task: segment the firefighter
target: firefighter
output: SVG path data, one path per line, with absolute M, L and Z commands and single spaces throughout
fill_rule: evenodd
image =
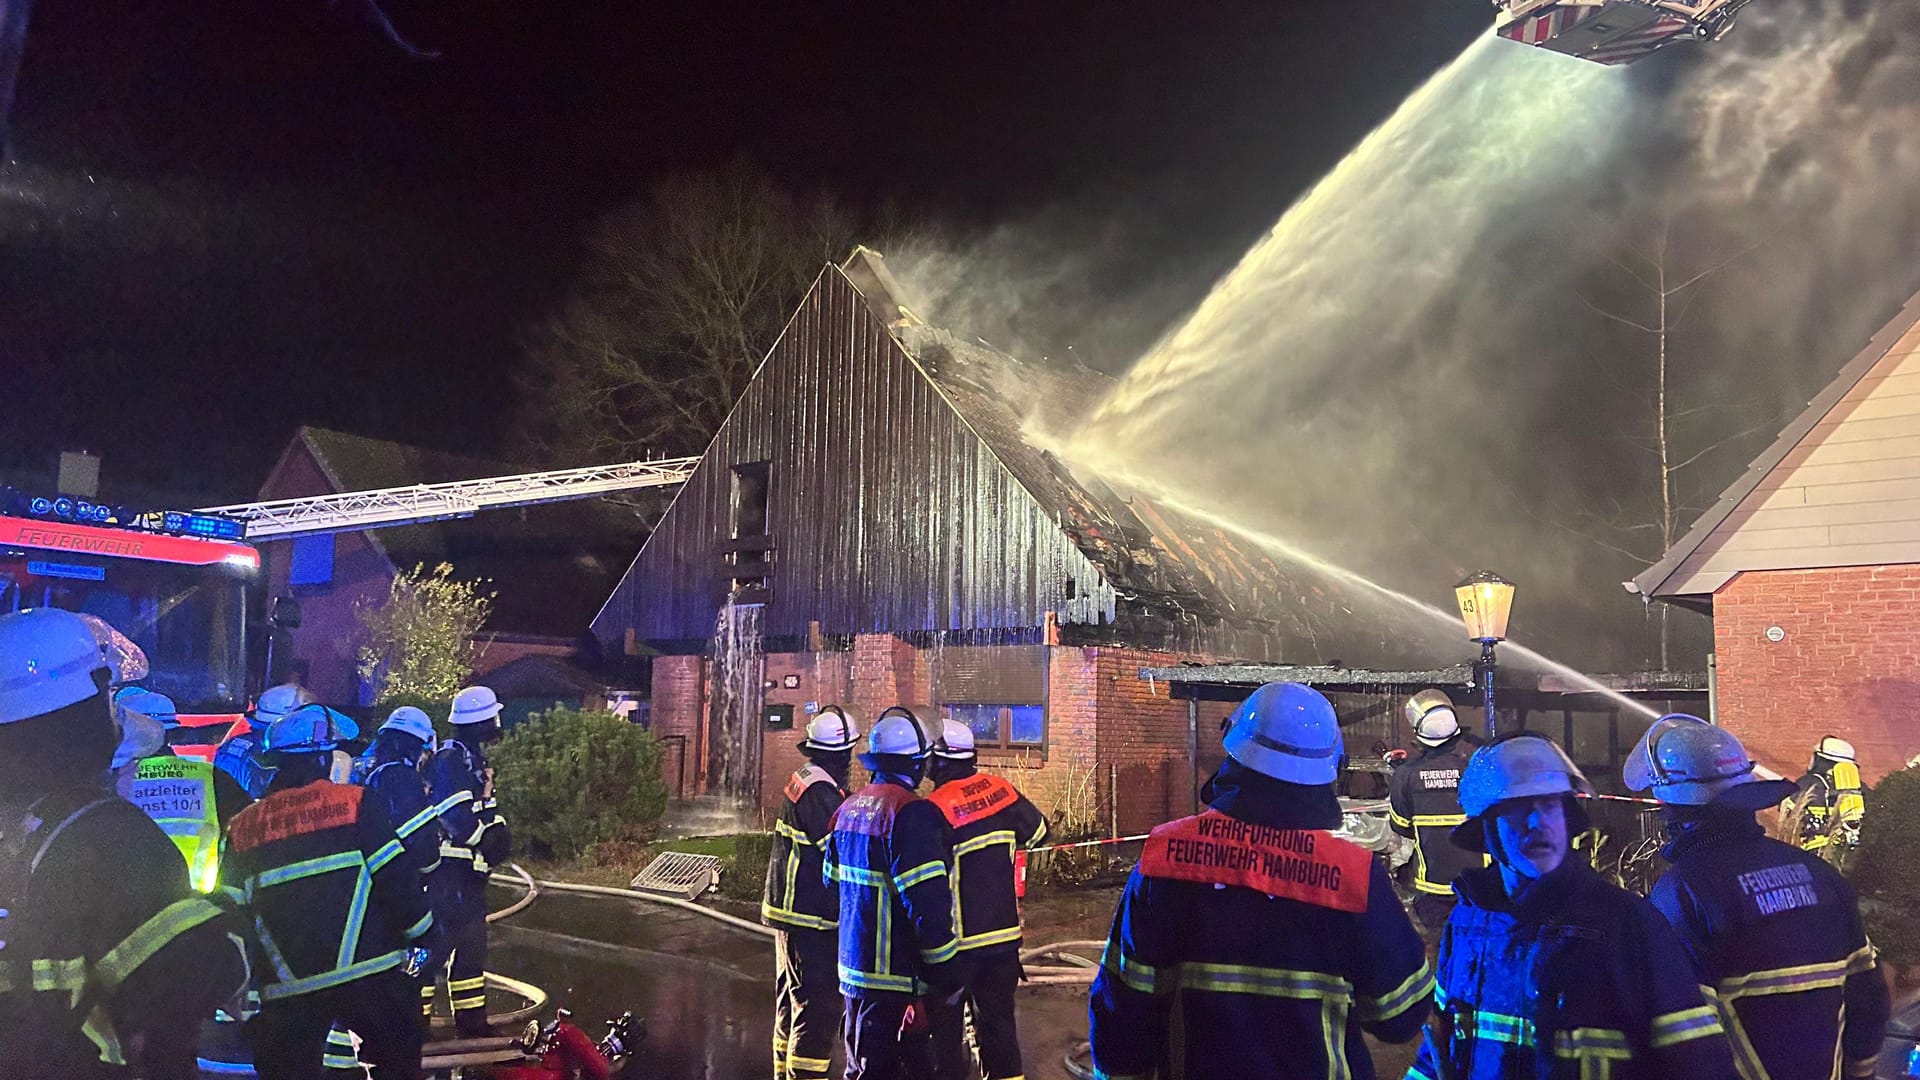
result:
M 835 889 L 823 879 L 822 852 L 831 833 L 834 813 L 845 799 L 852 751 L 860 735 L 854 722 L 839 705 L 827 705 L 809 723 L 799 747 L 809 763 L 793 773 L 786 785 L 782 810 L 776 824 L 761 908 L 762 922 L 775 929 L 775 1014 L 773 1036 L 775 1080 L 823 1078 L 829 1074 L 831 1049 L 841 1021 L 841 1000 L 837 976 L 839 898 Z
M 204 761 L 180 757 L 167 745 L 168 735 L 178 725 L 176 709 L 170 697 L 140 688 L 124 687 L 113 695 L 113 707 L 123 735 L 112 766 L 116 793 L 144 811 L 176 845 L 188 865 L 190 879 L 197 892 L 210 893 L 217 887 L 219 839 L 234 816 L 252 801 L 234 778 Z
M 315 1076 L 322 1066 L 329 1027 L 336 1019 L 361 1036 L 361 1056 L 380 1078 L 419 1078 L 424 1032 L 414 1012 L 415 985 L 404 969 L 415 944 L 431 941 L 435 923 L 423 884 L 419 856 L 404 846 L 384 808 L 362 788 L 335 783 L 327 777 L 340 736 L 335 711 L 309 704 L 275 721 L 266 731 L 259 753 L 275 774 L 266 796 L 237 816 L 228 831 L 228 880 L 245 898 L 256 929 L 261 1010 L 244 1028 L 256 1070 L 264 1080 Z
M 0 943 L 0 1073 L 22 1080 L 134 1076 L 171 1080 L 196 1076 L 194 1045 L 199 1023 L 245 981 L 245 960 L 238 946 L 239 921 L 214 902 L 193 892 L 181 853 L 146 815 L 99 787 L 118 740 L 107 689 L 112 673 L 91 631 L 79 616 L 50 608 L 0 614 Z
M 1404 711 L 1421 751 L 1395 769 L 1390 780 L 1390 823 L 1395 832 L 1416 841 L 1413 913 L 1429 941 L 1436 940 L 1454 906 L 1452 880 L 1463 870 L 1486 865 L 1486 856 L 1472 854 L 1450 843 L 1451 830 L 1465 820 L 1459 806 L 1458 784 L 1471 750 L 1450 699 L 1441 690 L 1428 689 L 1408 699 Z
M 1655 885 L 1650 900 L 1679 934 L 1699 983 L 1708 990 L 1733 1047 L 1735 1064 L 1744 1080 L 1833 1076 L 1838 1061 L 1845 1077 L 1872 1078 L 1889 1013 L 1889 997 L 1863 926 L 1855 894 L 1840 874 L 1818 856 L 1768 837 L 1753 815 L 1793 797 L 1798 788 L 1791 780 L 1760 780 L 1751 757 L 1734 734 L 1691 715 L 1675 714 L 1657 720 L 1634 748 L 1622 772 L 1629 789 L 1654 793 L 1672 839 L 1662 853 L 1672 867 Z
M 368 749 L 353 762 L 352 782 L 367 789 L 367 797 L 376 802 L 396 826 L 396 834 L 424 875 L 430 874 L 440 863 L 440 846 L 445 835 L 435 806 L 429 801 L 426 781 L 420 770 L 437 743 L 431 718 L 422 710 L 410 705 L 394 709 L 378 730 Z M 365 1076 L 355 1050 L 356 1041 L 343 1024 L 338 1024 L 329 1032 L 325 1066 L 343 1076 Z M 430 996 L 433 986 L 430 974 L 423 984 Z
M 1729 1047 L 1716 1012 L 1704 999 L 1674 932 L 1647 901 L 1605 881 L 1582 858 L 1570 857 L 1570 837 L 1586 829 L 1588 820 L 1575 797 L 1593 795 L 1592 785 L 1558 746 L 1538 733 L 1521 732 L 1483 746 L 1470 757 L 1458 791 L 1467 820 L 1454 830 L 1454 840 L 1470 851 L 1492 855 L 1492 865 L 1462 873 L 1453 885 L 1459 900 L 1439 943 L 1437 1008 L 1408 1080 L 1451 1080 L 1607 1076 L 1614 1080 L 1688 1077 L 1692 1080 L 1725 1080 L 1734 1076 Z
M 272 778 L 270 773 L 261 767 L 256 754 L 266 731 L 274 721 L 300 707 L 313 702 L 315 698 L 303 687 L 293 682 L 270 687 L 261 693 L 255 704 L 248 732 L 229 737 L 215 752 L 213 764 L 236 781 L 250 798 L 257 799 L 263 794 Z
M 435 909 L 446 922 L 445 935 L 451 954 L 446 980 L 455 1027 L 463 1039 L 488 1036 L 484 977 L 487 940 L 485 888 L 493 866 L 505 861 L 510 852 L 510 833 L 493 794 L 493 772 L 483 748 L 501 736 L 501 705 L 492 689 L 476 685 L 460 691 L 453 700 L 449 718 L 454 733 L 428 759 L 426 770 L 429 792 L 447 834 L 441 846 L 441 863 L 429 877 Z M 435 988 L 431 984 L 421 987 L 422 1014 L 430 1014 Z
M 1370 1080 L 1376 1075 L 1361 1032 L 1391 1043 L 1414 1039 L 1427 1012 L 1433 981 L 1422 944 L 1392 888 L 1386 868 L 1363 848 L 1331 835 L 1343 818 L 1334 787 L 1341 771 L 1342 737 L 1332 705 L 1319 692 L 1300 684 L 1274 683 L 1260 687 L 1232 713 L 1224 745 L 1228 757 L 1210 782 L 1211 804 L 1204 813 L 1155 828 L 1126 885 L 1090 996 L 1091 1041 L 1096 1076 L 1146 1078 L 1160 1070 L 1191 1077 L 1349 1077 Z
M 910 709 L 895 706 L 882 713 L 869 733 L 869 750 L 860 759 L 872 774 L 871 783 L 839 806 L 824 855 L 823 877 L 839 885 L 838 969 L 840 989 L 848 1000 L 843 1025 L 847 1080 L 902 1080 L 906 1075 L 900 1033 L 915 1000 L 933 993 L 956 995 L 963 983 L 953 925 L 945 822 L 936 806 L 914 793 L 924 776 L 937 738 Z
M 1802 805 L 1800 846 L 1807 850 L 1819 850 L 1836 844 L 1846 852 L 1858 845 L 1860 824 L 1866 811 L 1855 749 L 1848 741 L 1830 735 L 1820 739 L 1807 772 L 1798 782 Z
M 1019 958 L 1022 936 L 1014 873 L 1014 850 L 1040 845 L 1049 828 L 1039 809 L 1002 777 L 977 773 L 974 733 L 967 725 L 946 719 L 931 765 L 929 800 L 939 808 L 948 825 L 952 856 L 949 868 L 954 897 L 955 933 L 969 973 L 964 1008 L 971 1008 L 982 1080 L 1007 1080 L 1024 1074 L 1017 1032 L 1014 995 L 1023 974 Z M 937 1002 L 929 1005 L 932 1039 L 940 1076 L 964 1080 L 969 1075 L 962 1003 Z

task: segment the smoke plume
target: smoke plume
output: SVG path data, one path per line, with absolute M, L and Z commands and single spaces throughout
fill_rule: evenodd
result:
M 1521 583 L 1515 626 L 1538 645 L 1594 667 L 1627 668 L 1652 659 L 1646 616 L 1618 584 L 1660 553 L 1651 440 L 1654 340 L 1600 312 L 1651 322 L 1651 300 L 1634 276 L 1653 280 L 1664 251 L 1669 285 L 1728 261 L 1674 304 L 1685 320 L 1669 340 L 1678 456 L 1706 451 L 1681 477 L 1682 504 L 1699 510 L 1920 283 L 1920 3 L 1768 0 L 1750 5 L 1723 43 L 1677 46 L 1628 69 L 1611 69 L 1489 38 L 1437 75 L 1285 214 L 1200 304 L 1145 353 L 1087 430 L 1071 433 L 1074 458 L 1144 477 L 1394 586 L 1444 603 L 1457 576 L 1485 566 Z

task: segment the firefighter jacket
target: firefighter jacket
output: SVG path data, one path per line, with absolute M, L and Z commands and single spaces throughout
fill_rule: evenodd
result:
M 385 813 L 389 821 L 397 823 L 396 834 L 425 874 L 430 873 L 440 865 L 441 846 L 445 836 L 439 806 L 430 801 L 425 779 L 411 760 L 374 761 L 361 784 Z
M 1390 822 L 1395 832 L 1416 841 L 1414 889 L 1422 893 L 1451 898 L 1453 881 L 1462 871 L 1487 864 L 1485 856 L 1464 850 L 1450 842 L 1451 829 L 1465 821 L 1458 798 L 1459 781 L 1472 749 L 1459 736 L 1438 747 L 1423 747 L 1420 754 L 1397 767 L 1390 778 Z
M 1459 900 L 1439 942 L 1436 1010 L 1408 1080 L 1594 1080 L 1727 1080 L 1735 1075 L 1720 1020 L 1703 996 L 1672 929 L 1646 901 L 1601 879 L 1577 854 L 1571 853 L 1557 870 L 1537 880 L 1517 903 L 1508 898 L 1497 867 L 1467 871 L 1454 882 Z
M 215 767 L 233 779 L 249 799 L 257 799 L 263 795 L 274 774 L 274 770 L 262 764 L 255 755 L 262 738 L 262 729 L 255 728 L 248 732 L 232 736 L 220 745 L 212 759 Z
M 930 986 L 949 990 L 960 985 L 948 871 L 949 855 L 942 816 L 932 803 L 915 795 L 909 777 L 877 772 L 872 783 L 843 802 L 835 812 L 823 860 L 823 879 L 837 883 L 839 898 L 839 975 L 842 993 L 855 999 L 890 994 L 924 995 Z
M 1044 841 L 1049 829 L 1042 813 L 1002 777 L 976 773 L 941 783 L 928 795 L 948 824 L 952 857 L 948 868 L 954 903 L 954 927 L 961 953 L 981 951 L 981 955 L 1018 951 L 1022 936 L 1015 882 L 1014 855 L 1017 848 L 1030 848 Z
M 433 929 L 433 917 L 421 879 L 422 866 L 401 842 L 387 814 L 364 788 L 323 780 L 273 791 L 235 818 L 228 835 L 228 886 L 236 889 L 255 921 L 262 1000 L 273 1001 L 327 989 L 400 966 L 408 949 Z
M 192 890 L 180 852 L 141 811 L 111 794 L 87 785 L 72 784 L 23 805 L 11 802 L 0 812 L 0 988 L 0 1071 L 11 1078 L 120 1076 L 140 1042 L 147 1076 L 193 1076 L 193 1043 L 201 1018 L 239 989 L 245 977 L 245 957 L 237 946 L 241 925 L 231 911 Z
M 431 799 L 447 835 L 440 846 L 441 862 L 430 878 L 436 907 L 460 923 L 485 916 L 485 885 L 493 866 L 509 857 L 511 844 L 508 826 L 486 788 L 487 759 L 479 745 L 469 746 L 456 740 L 446 740 L 429 760 L 425 769 Z
M 1711 819 L 1680 834 L 1663 852 L 1673 867 L 1655 885 L 1650 899 L 1678 932 L 1698 979 L 1718 1008 L 1743 1080 L 1833 1077 L 1837 1059 L 1864 1060 L 1879 1054 L 1889 1010 L 1888 995 L 1862 924 L 1855 894 L 1838 872 L 1817 856 L 1769 838 L 1749 814 L 1733 820 Z
M 1850 847 L 1858 843 L 1858 832 L 1865 810 L 1861 778 L 1856 763 L 1822 758 L 1816 760 L 1816 767 L 1797 782 L 1802 792 L 1801 847 L 1810 851 L 1825 847 L 1837 838 Z
M 834 813 L 848 795 L 840 783 L 825 769 L 810 764 L 794 772 L 785 787 L 783 808 L 777 819 L 761 908 L 762 922 L 780 929 L 830 931 L 837 927 L 841 903 L 836 889 L 823 877 L 823 851 L 832 832 Z
M 1094 1075 L 1110 1078 L 1319 1077 L 1371 1080 L 1376 1075 L 1361 1032 L 1395 1043 L 1414 1038 L 1426 1016 L 1433 983 L 1423 946 L 1391 885 L 1385 867 L 1364 850 L 1327 832 L 1341 820 L 1332 789 L 1285 784 L 1230 767 L 1214 781 L 1215 801 L 1207 811 L 1154 829 L 1123 893 L 1089 999 Z M 1170 1074 L 1156 1072 L 1172 1056 Z

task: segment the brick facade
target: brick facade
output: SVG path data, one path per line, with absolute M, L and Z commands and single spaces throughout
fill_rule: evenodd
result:
M 1792 778 L 1805 771 L 1815 742 L 1831 733 L 1855 744 L 1863 777 L 1871 783 L 1920 752 L 1920 564 L 1870 567 L 1745 572 L 1737 576 L 1714 595 L 1714 623 L 1719 721 L 1738 734 L 1761 763 Z M 1785 634 L 1778 643 L 1768 639 L 1772 626 Z
M 699 656 L 660 656 L 652 661 L 651 729 L 669 743 L 663 764 L 670 792 L 684 798 L 699 794 L 704 790 L 705 764 L 703 719 L 706 701 L 706 660 Z
M 1142 831 L 1162 821 L 1191 812 L 1194 784 L 1187 754 L 1188 704 L 1171 699 L 1168 686 L 1139 680 L 1138 670 L 1192 659 L 1181 655 L 1115 648 L 1059 646 L 1051 648 L 1048 663 L 1047 742 L 1043 750 L 984 750 L 980 762 L 983 770 L 1006 776 L 1048 813 L 1105 836 L 1116 823 L 1123 833 Z M 760 807 L 768 817 L 777 812 L 786 777 L 804 761 L 798 749 L 808 717 L 807 704 L 851 703 L 864 729 L 890 705 L 932 705 L 935 656 L 890 635 L 858 635 L 851 651 L 775 654 L 765 656 L 766 703 L 794 705 L 794 729 L 762 732 Z M 653 660 L 653 726 L 660 734 L 687 736 L 689 796 L 705 791 L 704 713 L 706 664 L 701 657 L 665 656 Z M 1219 763 L 1219 723 L 1232 706 L 1204 701 L 1199 708 L 1199 746 L 1204 770 Z

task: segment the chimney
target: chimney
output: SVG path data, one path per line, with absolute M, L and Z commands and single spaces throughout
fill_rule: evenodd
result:
M 90 452 L 84 451 L 64 451 L 60 452 L 56 488 L 57 492 L 91 500 L 98 498 L 100 468 L 100 458 Z

